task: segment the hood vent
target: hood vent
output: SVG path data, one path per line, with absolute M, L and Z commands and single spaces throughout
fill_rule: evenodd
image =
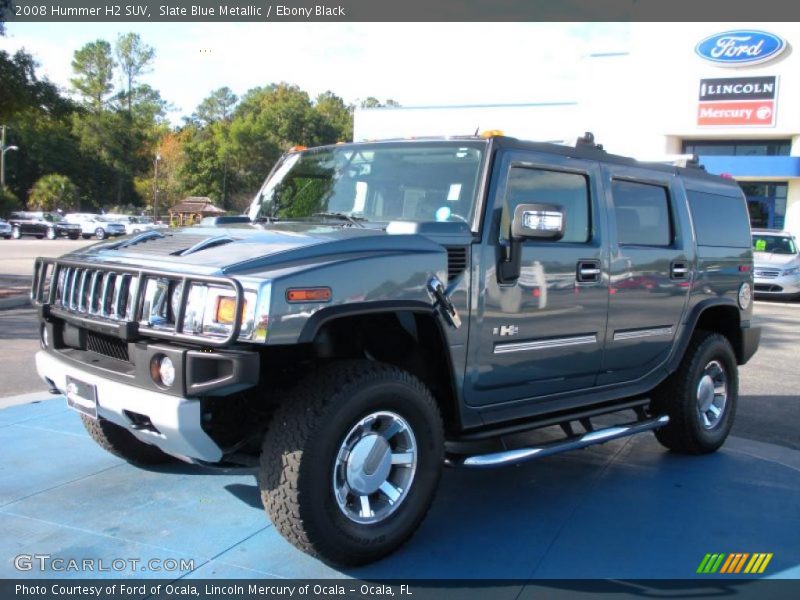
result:
M 207 249 L 233 242 L 235 239 L 228 235 L 221 235 L 219 236 L 211 237 L 201 241 L 182 251 L 177 255 L 184 256 Z
M 447 246 L 446 248 L 448 256 L 448 282 L 451 282 L 465 271 L 467 266 L 467 255 L 468 247 L 458 246 Z
M 114 249 L 133 251 L 140 254 L 164 256 L 168 255 L 179 256 L 194 249 L 202 249 L 202 244 L 218 238 L 214 237 L 210 238 L 206 235 L 165 233 L 157 235 L 144 236 L 140 239 L 134 238 L 119 245 Z

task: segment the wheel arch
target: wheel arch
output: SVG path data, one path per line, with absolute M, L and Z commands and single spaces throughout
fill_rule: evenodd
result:
M 357 354 L 405 369 L 423 382 L 431 392 L 440 408 L 446 429 L 460 428 L 460 415 L 454 365 L 443 324 L 431 305 L 417 301 L 361 303 L 324 309 L 312 315 L 302 330 L 298 342 L 312 345 L 320 359 L 350 358 Z
M 689 345 L 691 339 L 697 329 L 718 333 L 726 337 L 731 344 L 737 359 L 737 363 L 741 365 L 747 360 L 742 331 L 741 309 L 731 300 L 722 298 L 704 300 L 696 305 L 691 311 L 685 323 L 682 336 L 678 343 L 668 366 L 670 374 L 677 369 Z

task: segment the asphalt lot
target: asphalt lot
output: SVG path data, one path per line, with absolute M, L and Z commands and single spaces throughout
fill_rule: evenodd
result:
M 67 238 L 61 238 L 54 240 L 39 240 L 33 237 L 24 237 L 18 240 L 0 240 L 0 277 L 5 276 L 24 277 L 28 278 L 32 277 L 33 259 L 38 256 L 49 257 L 57 257 L 71 251 L 97 242 L 97 240 L 71 240 Z
M 92 442 L 62 397 L 50 397 L 34 372 L 32 357 L 38 346 L 35 313 L 30 307 L 0 311 L 0 447 L 4 447 L 0 478 L 0 578 L 20 577 L 12 558 L 21 554 L 47 554 L 60 559 L 95 557 L 109 563 L 118 558 L 192 560 L 192 567 L 168 573 L 126 567 L 125 572 L 25 572 L 24 577 L 166 577 L 183 581 L 201 578 L 358 578 L 362 579 L 477 578 L 518 580 L 498 588 L 497 598 L 523 598 L 525 582 L 574 578 L 692 578 L 706 552 L 774 552 L 766 577 L 800 578 L 799 516 L 800 494 L 800 409 L 797 334 L 800 324 L 800 304 L 756 303 L 756 317 L 764 329 L 760 351 L 741 371 L 739 412 L 733 434 L 721 451 L 709 456 L 687 457 L 666 452 L 649 433 L 511 468 L 486 471 L 446 470 L 433 508 L 417 535 L 394 556 L 360 569 L 337 569 L 303 555 L 281 538 L 265 517 L 252 473 L 206 469 L 178 463 L 140 470 L 109 455 Z M 31 392 L 22 398 L 1 398 Z

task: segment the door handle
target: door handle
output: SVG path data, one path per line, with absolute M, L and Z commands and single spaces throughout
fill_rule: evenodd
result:
M 596 282 L 600 281 L 601 270 L 600 265 L 600 261 L 596 260 L 580 260 L 577 265 L 577 271 L 576 278 L 578 282 Z
M 687 279 L 689 272 L 689 267 L 687 262 L 681 261 L 676 261 L 671 264 L 670 273 L 671 279 Z

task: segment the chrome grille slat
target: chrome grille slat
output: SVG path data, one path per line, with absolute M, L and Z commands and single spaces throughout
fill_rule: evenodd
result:
M 87 280 L 88 272 L 87 270 L 82 270 L 78 295 L 77 306 L 77 310 L 80 312 L 84 312 L 84 306 L 86 298 L 86 284 Z
M 97 296 L 97 290 L 98 280 L 100 276 L 100 272 L 96 270 L 92 272 L 92 277 L 90 286 L 89 299 L 87 310 L 87 314 L 96 314 L 95 309 L 96 300 Z

